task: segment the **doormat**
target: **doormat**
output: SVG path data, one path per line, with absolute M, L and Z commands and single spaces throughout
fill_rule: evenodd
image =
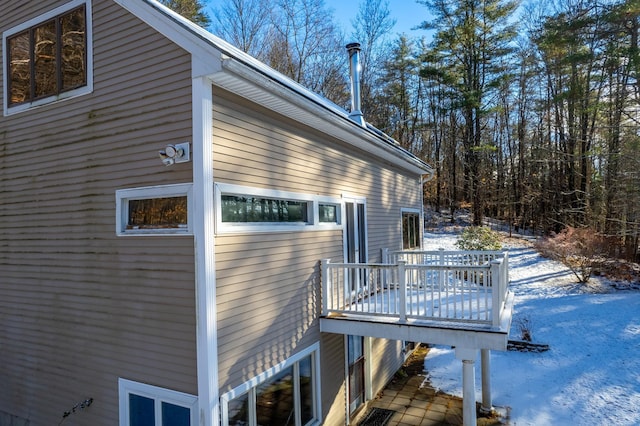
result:
M 395 412 L 396 411 L 374 407 L 361 422 L 358 423 L 358 426 L 385 426 L 389 421 Z

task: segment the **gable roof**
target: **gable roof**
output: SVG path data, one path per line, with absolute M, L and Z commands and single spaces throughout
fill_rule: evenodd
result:
M 192 55 L 192 77 L 208 76 L 214 84 L 264 106 L 369 152 L 393 164 L 418 174 L 433 175 L 433 169 L 425 162 L 400 146 L 398 142 L 369 124 L 364 127 L 350 119 L 347 111 L 282 74 L 154 0 L 113 0 L 132 13 Z

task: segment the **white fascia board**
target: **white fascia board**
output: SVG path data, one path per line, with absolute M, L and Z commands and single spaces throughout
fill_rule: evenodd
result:
M 192 78 L 215 74 L 221 70 L 222 53 L 213 47 L 209 40 L 211 34 L 202 28 L 157 2 L 153 0 L 112 0 L 121 6 L 192 55 Z

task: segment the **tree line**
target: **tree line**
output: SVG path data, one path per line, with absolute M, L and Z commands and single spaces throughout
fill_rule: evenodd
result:
M 638 42 L 640 0 L 547 0 L 525 3 L 509 0 L 416 0 L 424 9 L 424 18 L 415 17 L 420 36 L 394 33 L 388 0 L 362 0 L 352 23 L 352 31 L 347 35 L 335 22 L 332 10 L 321 0 L 222 0 L 202 25 L 230 43 L 346 109 L 349 105 L 347 54 L 344 47 L 349 40 L 362 43 L 362 108 L 365 119 L 434 167 L 434 177 L 425 187 L 425 200 L 434 211 L 469 208 L 477 225 L 487 216 L 540 233 L 558 232 L 567 227 L 588 228 L 619 242 L 621 255 L 637 259 L 640 228 L 640 60 Z

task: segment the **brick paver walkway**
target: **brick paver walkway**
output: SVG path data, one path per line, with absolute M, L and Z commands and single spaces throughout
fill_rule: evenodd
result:
M 427 384 L 423 386 L 424 378 L 424 359 L 429 349 L 421 346 L 411 356 L 388 385 L 371 403 L 369 409 L 376 407 L 396 411 L 385 426 L 458 426 L 463 424 L 462 407 L 462 399 L 439 392 Z M 488 417 L 478 413 L 478 426 L 506 425 L 508 421 L 493 414 Z M 360 420 L 359 426 L 368 426 L 364 421 Z M 361 419 L 367 418 L 365 414 Z

